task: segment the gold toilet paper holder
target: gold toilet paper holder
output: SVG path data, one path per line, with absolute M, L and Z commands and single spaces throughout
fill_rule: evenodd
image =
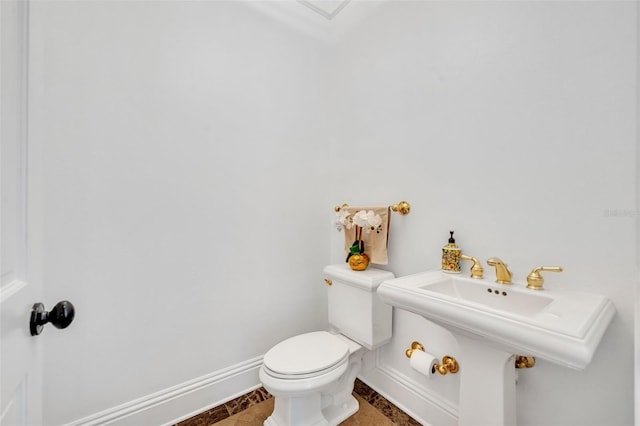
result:
M 457 361 L 453 356 L 446 355 L 442 357 L 441 363 L 433 365 L 433 370 L 437 371 L 440 375 L 445 375 L 449 373 L 454 374 L 459 371 L 459 365 Z M 425 351 L 424 346 L 419 342 L 413 341 L 410 348 L 405 351 L 405 355 L 410 358 L 415 350 Z
M 410 348 L 405 351 L 405 354 L 407 358 L 411 358 L 412 353 L 416 350 L 425 351 L 424 346 L 420 343 L 416 341 L 413 341 Z

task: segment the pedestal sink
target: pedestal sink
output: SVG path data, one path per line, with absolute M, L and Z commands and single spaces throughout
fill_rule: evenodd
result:
M 383 282 L 378 289 L 378 295 L 385 302 L 397 308 L 413 312 L 448 329 L 459 341 L 462 353 L 455 355 L 460 364 L 460 390 L 459 425 L 486 425 L 515 424 L 515 380 L 514 355 L 531 356 L 581 371 L 589 364 L 600 341 L 615 313 L 615 307 L 609 299 L 601 295 L 571 291 L 546 290 L 540 291 L 526 289 L 523 284 L 504 285 L 485 279 L 475 279 L 449 274 L 436 270 L 393 279 Z

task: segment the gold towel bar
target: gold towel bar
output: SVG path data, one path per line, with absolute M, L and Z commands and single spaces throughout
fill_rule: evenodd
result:
M 406 201 L 402 201 L 400 202 L 391 206 L 391 210 L 400 214 L 401 215 L 405 215 L 409 214 L 411 207 L 410 203 Z M 347 207 L 349 206 L 346 203 L 341 206 L 336 206 L 334 209 L 335 212 L 339 212 L 342 208 Z

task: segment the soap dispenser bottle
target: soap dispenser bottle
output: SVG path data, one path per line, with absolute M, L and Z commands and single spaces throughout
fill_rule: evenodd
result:
M 454 231 L 450 231 L 450 237 L 448 241 L 448 244 L 443 247 L 442 252 L 442 266 L 441 268 L 443 272 L 452 273 L 460 273 L 461 271 L 460 259 L 461 253 L 461 249 L 455 244 L 455 240 L 453 236 Z

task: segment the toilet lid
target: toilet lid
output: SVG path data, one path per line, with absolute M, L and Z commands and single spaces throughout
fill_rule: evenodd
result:
M 307 333 L 292 337 L 276 345 L 264 355 L 264 366 L 278 376 L 307 376 L 324 371 L 339 365 L 349 357 L 349 348 L 346 343 L 337 337 L 325 331 Z

